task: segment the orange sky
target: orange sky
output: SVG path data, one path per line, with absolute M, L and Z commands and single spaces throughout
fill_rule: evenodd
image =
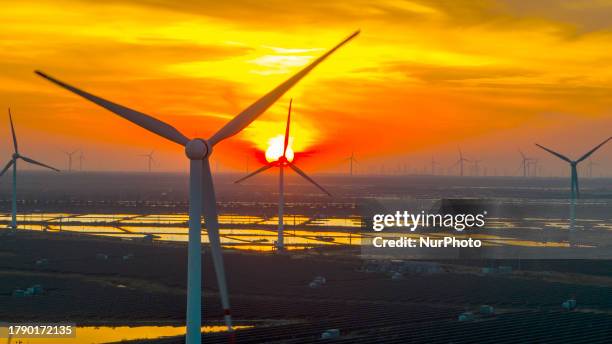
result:
M 446 167 L 454 162 L 458 144 L 469 158 L 482 160 L 490 169 L 515 173 L 520 163 L 518 147 L 542 161 L 548 173 L 565 173 L 564 165 L 533 148 L 536 141 L 576 157 L 612 134 L 612 68 L 612 1 L 484 1 L 480 0 L 414 1 L 322 1 L 239 1 L 223 2 L 145 0 L 93 3 L 88 1 L 10 1 L 0 13 L 0 105 L 12 108 L 23 153 L 65 169 L 62 150 L 83 149 L 86 170 L 144 170 L 147 163 L 136 155 L 156 149 L 157 170 L 184 171 L 187 165 L 182 149 L 33 75 L 37 68 L 95 94 L 168 121 L 188 136 L 208 137 L 235 114 L 357 28 L 363 30 L 360 36 L 323 63 L 241 134 L 217 146 L 213 156 L 225 170 L 242 169 L 248 159 L 252 167 L 261 159 L 269 139 L 283 132 L 289 98 L 294 97 L 293 144 L 299 164 L 312 171 L 339 171 L 341 162 L 353 149 L 363 169 L 385 165 L 389 171 L 403 164 L 420 169 L 433 154 Z M 612 144 L 594 155 L 599 173 L 612 174 Z M 9 157 L 8 120 L 0 124 L 5 142 L 0 142 L 0 156 Z

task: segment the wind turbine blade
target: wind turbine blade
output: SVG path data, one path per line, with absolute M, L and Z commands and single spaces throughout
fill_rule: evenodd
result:
M 322 56 L 318 58 L 309 65 L 261 98 L 244 110 L 229 122 L 210 138 L 209 142 L 213 145 L 236 134 L 251 123 L 271 106 L 278 99 L 320 63 L 342 46 L 358 35 L 361 31 L 356 31 Z
M 51 77 L 40 71 L 35 71 L 35 73 L 57 85 L 66 89 L 114 113 L 132 122 L 133 123 L 161 136 L 169 140 L 184 146 L 189 140 L 189 139 L 172 126 L 153 117 L 98 97 L 76 88 Z
M 271 164 L 267 164 L 269 165 L 265 165 L 257 170 L 240 179 L 235 181 L 234 183 L 238 184 L 239 183 L 262 172 L 269 169 L 274 166 Z
M 609 138 L 598 145 L 577 160 L 577 164 L 578 163 L 586 159 L 602 146 L 612 139 L 612 137 L 609 137 Z
M 59 172 L 60 170 L 45 164 L 34 160 L 30 158 L 23 156 L 20 155 L 19 158 L 29 163 L 37 165 Z
M 570 159 L 563 155 L 545 147 L 536 143 L 535 145 L 556 156 L 563 160 L 568 162 L 571 163 L 572 161 Z
M 290 123 L 291 115 L 292 99 L 290 99 L 289 109 L 288 112 L 288 116 L 286 126 L 286 130 L 284 139 L 284 143 L 283 158 L 286 154 L 286 152 L 288 147 L 289 141 Z
M 304 172 L 295 165 L 291 163 L 289 163 L 289 166 L 297 173 L 310 182 L 322 191 L 329 196 L 333 196 L 329 192 L 311 178 L 304 173 L 306 172 Z
M 10 123 L 12 136 L 13 141 L 14 145 L 14 152 L 17 153 L 18 153 L 18 145 L 16 136 L 12 119 L 12 116 L 10 108 L 8 110 Z
M 2 170 L 0 173 L 0 177 L 13 165 L 14 161 L 12 158 Z
M 219 232 L 219 227 L 215 192 L 212 177 L 209 160 L 205 158 L 202 162 L 202 187 L 203 211 L 205 219 L 205 226 L 208 234 L 213 262 L 218 284 L 224 316 L 228 331 L 232 332 L 232 324 L 229 300 L 229 296 L 227 286 Z
M 523 160 L 526 160 L 527 159 L 524 153 L 519 149 L 520 150 L 518 150 Z

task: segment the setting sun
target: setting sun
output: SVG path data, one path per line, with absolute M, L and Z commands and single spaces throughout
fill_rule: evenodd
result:
M 267 162 L 274 162 L 278 160 L 283 154 L 284 140 L 284 135 L 278 135 L 268 140 L 269 147 L 267 149 L 265 155 Z M 286 153 L 286 157 L 289 162 L 293 161 L 294 157 L 294 152 L 292 148 L 293 137 L 289 137 L 289 144 Z

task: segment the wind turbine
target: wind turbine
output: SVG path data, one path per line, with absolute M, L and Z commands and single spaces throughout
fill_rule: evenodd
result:
M 537 159 L 531 159 L 528 163 L 527 165 L 529 173 L 531 176 L 536 177 L 538 176 L 538 168 L 539 160 Z
M 345 161 L 349 161 L 349 174 L 352 178 L 354 169 L 353 170 L 354 163 L 358 163 L 354 156 L 354 152 L 351 152 L 351 154 L 347 159 L 346 157 Z
M 192 344 L 201 342 L 201 236 L 202 225 L 201 220 L 203 210 L 209 240 L 226 322 L 229 331 L 232 331 L 230 309 L 221 249 L 215 192 L 209 160 L 214 146 L 225 139 L 237 134 L 257 118 L 293 86 L 324 60 L 342 46 L 358 35 L 360 31 L 356 31 L 333 48 L 312 62 L 296 74 L 272 90 L 240 113 L 207 140 L 200 138 L 190 139 L 170 125 L 155 118 L 101 98 L 76 88 L 36 70 L 36 73 L 42 77 L 156 134 L 185 147 L 185 152 L 190 162 L 189 223 L 188 248 L 187 327 L 186 343 Z
M 438 166 L 438 164 L 435 160 L 433 156 L 431 158 L 431 175 L 436 175 L 435 168 L 437 164 Z
M 519 152 L 522 158 L 522 165 L 523 173 L 523 177 L 527 177 L 528 176 L 529 166 L 530 162 L 534 160 L 534 159 L 527 157 L 519 148 Z
M 473 173 L 475 176 L 479 176 L 480 174 L 480 163 L 483 161 L 478 159 L 479 160 L 475 160 L 471 161 L 473 165 Z
M 278 224 L 278 233 L 276 246 L 279 251 L 284 250 L 284 234 L 283 236 L 284 226 L 283 220 L 284 212 L 284 168 L 289 167 L 308 181 L 325 193 L 331 197 L 331 194 L 307 175 L 292 162 L 293 158 L 293 152 L 288 153 L 289 139 L 292 99 L 289 104 L 288 116 L 287 120 L 282 153 L 275 161 L 270 162 L 252 173 L 234 182 L 239 183 L 273 167 L 279 167 L 279 201 Z
M 578 164 L 586 159 L 602 146 L 612 139 L 612 137 L 610 137 L 589 151 L 577 160 L 572 160 L 565 156 L 550 149 L 536 143 L 536 147 L 537 146 L 554 155 L 570 164 L 571 171 L 571 175 L 570 214 L 570 231 L 573 231 L 575 227 L 575 217 L 576 199 L 580 197 L 579 194 L 579 188 L 577 168 Z
M 593 178 L 593 166 L 598 165 L 600 165 L 599 164 L 595 162 L 591 159 L 590 158 L 587 165 L 588 169 L 588 176 L 589 178 Z
M 589 151 L 577 160 L 572 160 L 565 156 L 550 149 L 536 143 L 536 147 L 537 146 L 541 148 L 563 160 L 570 164 L 571 172 L 571 198 L 576 199 L 580 197 L 579 192 L 579 185 L 578 180 L 577 165 L 581 162 L 586 159 L 602 146 L 612 139 L 612 137 L 610 137 Z
M 453 166 L 453 167 L 459 165 L 460 167 L 460 176 L 464 176 L 464 162 L 469 162 L 471 161 L 463 157 L 463 154 L 461 149 L 459 147 L 459 158 Z
M 79 171 L 82 171 L 83 169 L 83 160 L 85 160 L 85 159 L 84 155 L 82 151 L 80 151 L 80 153 L 78 157 L 79 165 Z
M 67 155 L 68 161 L 68 172 L 71 172 L 72 170 L 72 159 L 73 155 L 77 153 L 78 151 L 79 150 L 75 150 L 71 152 L 65 151 L 63 152 Z
M 17 180 L 17 161 L 20 159 L 24 161 L 32 164 L 37 165 L 59 172 L 59 170 L 55 168 L 32 159 L 24 156 L 19 153 L 17 140 L 12 119 L 12 115 L 9 107 L 8 111 L 11 130 L 14 148 L 14 152 L 10 160 L 0 173 L 0 177 L 12 166 L 13 171 L 12 190 L 12 209 L 11 226 L 12 230 L 16 230 L 17 228 L 16 214 L 17 208 L 16 192 Z
M 152 164 L 153 162 L 154 164 L 155 160 L 153 157 L 154 151 L 153 149 L 149 154 L 143 154 L 139 155 L 142 157 L 146 157 L 147 161 L 148 168 L 148 172 L 151 172 Z
M 353 166 L 355 163 L 359 163 L 359 160 L 358 162 L 356 158 L 355 160 L 355 152 L 351 152 L 351 156 L 345 159 L 349 162 L 349 174 L 352 178 L 353 174 Z

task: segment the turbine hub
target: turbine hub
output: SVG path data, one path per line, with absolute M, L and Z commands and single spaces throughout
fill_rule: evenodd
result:
M 13 159 L 17 159 L 19 156 L 19 154 L 15 153 L 13 153 L 12 157 Z
M 211 151 L 209 144 L 203 139 L 195 138 L 197 139 L 193 139 L 186 144 L 185 149 L 186 156 L 191 160 L 202 160 L 210 155 Z

